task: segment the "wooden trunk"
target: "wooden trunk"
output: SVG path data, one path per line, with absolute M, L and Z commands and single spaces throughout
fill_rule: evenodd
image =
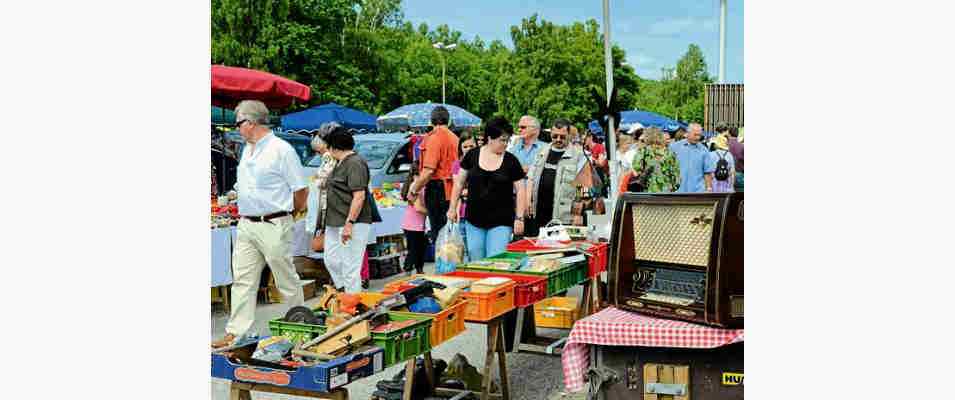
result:
M 666 318 L 680 319 L 698 323 L 731 328 L 743 328 L 743 193 L 720 193 L 664 194 L 625 193 L 618 201 L 613 221 L 609 269 L 610 301 L 619 308 Z
M 743 343 L 737 343 L 714 349 L 696 349 L 606 346 L 592 345 L 591 355 L 597 368 L 611 372 L 614 379 L 603 384 L 596 399 L 603 400 L 621 400 L 625 399 L 660 400 L 743 400 Z

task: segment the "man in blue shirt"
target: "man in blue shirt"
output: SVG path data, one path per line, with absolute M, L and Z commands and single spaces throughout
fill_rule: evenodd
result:
M 696 123 L 689 124 L 686 138 L 670 144 L 669 149 L 676 157 L 679 163 L 681 179 L 680 186 L 677 193 L 685 193 L 711 192 L 714 168 L 707 161 L 709 152 L 706 146 L 701 142 L 702 136 L 702 126 Z
M 540 123 L 534 116 L 525 115 L 519 120 L 518 131 L 519 137 L 511 142 L 506 150 L 515 155 L 526 173 L 528 169 L 545 143 L 537 139 L 540 132 Z

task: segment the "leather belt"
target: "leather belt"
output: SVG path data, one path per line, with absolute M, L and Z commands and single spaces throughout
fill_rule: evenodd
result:
M 254 222 L 268 222 L 273 219 L 291 215 L 291 212 L 287 211 L 283 211 L 261 216 L 243 216 L 241 217 Z

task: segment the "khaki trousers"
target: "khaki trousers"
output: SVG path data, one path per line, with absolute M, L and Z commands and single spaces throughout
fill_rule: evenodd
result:
M 283 298 L 284 314 L 289 308 L 305 304 L 300 280 L 292 261 L 291 246 L 293 235 L 293 220 L 291 216 L 285 216 L 265 222 L 253 222 L 247 219 L 240 219 L 237 228 L 237 238 L 233 250 L 233 282 L 231 288 L 231 307 L 229 321 L 225 332 L 240 337 L 248 332 L 254 324 L 258 289 L 263 268 L 267 263 L 275 279 L 276 286 Z

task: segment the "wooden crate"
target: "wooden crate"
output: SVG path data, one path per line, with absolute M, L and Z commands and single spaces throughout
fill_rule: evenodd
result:
M 599 400 L 690 400 L 694 399 L 713 400 L 742 400 L 744 395 L 743 378 L 744 343 L 736 343 L 712 349 L 698 349 L 591 345 L 591 362 L 600 370 L 612 373 L 616 379 L 604 384 L 595 398 Z M 681 394 L 674 394 L 674 388 L 682 389 Z

